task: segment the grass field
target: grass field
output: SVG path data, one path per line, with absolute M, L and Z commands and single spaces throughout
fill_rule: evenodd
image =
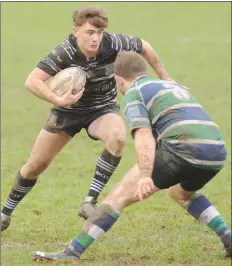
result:
M 220 126 L 224 133 L 228 150 L 228 155 L 225 167 L 217 177 L 201 191 L 209 198 L 231 226 L 231 79 L 231 53 L 230 3 L 113 3 L 101 3 L 109 13 L 110 19 L 109 31 L 119 32 L 136 35 L 150 42 L 158 52 L 168 71 L 173 78 L 189 87 L 202 104 Z M 29 155 L 34 142 L 47 117 L 50 105 L 33 96 L 24 89 L 24 82 L 27 76 L 41 58 L 57 45 L 72 29 L 71 19 L 72 11 L 84 3 L 1 3 L 1 108 L 2 114 L 1 157 L 1 203 L 3 204 L 17 172 Z M 86 252 L 80 265 L 87 266 L 104 266 L 135 265 L 139 266 L 182 265 L 213 266 L 230 265 L 229 261 L 224 260 L 222 246 L 217 237 L 205 226 L 195 221 L 170 199 L 164 191 L 143 202 L 128 208 L 111 231 L 99 240 Z M 30 254 L 32 250 L 42 250 L 53 251 L 64 248 L 65 243 L 72 239 L 83 225 L 83 221 L 77 218 L 77 210 L 81 201 L 85 196 L 91 182 L 96 160 L 103 148 L 102 143 L 90 141 L 84 131 L 69 143 L 43 175 L 34 189 L 23 201 L 14 212 L 12 223 L 9 229 L 3 232 L 1 242 L 3 266 L 32 266 L 37 264 L 32 262 Z M 101 199 L 110 191 L 112 187 L 135 162 L 134 148 L 128 134 L 127 145 L 120 165 L 115 174 L 101 195 Z

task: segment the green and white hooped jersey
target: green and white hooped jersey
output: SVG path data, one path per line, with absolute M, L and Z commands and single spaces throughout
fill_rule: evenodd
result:
M 223 136 L 218 126 L 205 111 L 203 108 L 185 87 L 175 82 L 159 80 L 146 76 L 142 76 L 136 80 L 132 86 L 126 93 L 123 100 L 124 110 L 124 116 L 131 131 L 137 128 L 146 127 L 152 128 L 154 136 L 158 143 L 163 140 L 169 150 L 189 162 L 200 168 L 216 170 L 223 167 L 226 156 L 226 150 Z

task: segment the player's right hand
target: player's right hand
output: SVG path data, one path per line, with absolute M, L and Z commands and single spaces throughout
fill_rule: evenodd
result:
M 84 87 L 80 92 L 74 95 L 72 94 L 72 90 L 74 89 L 69 89 L 66 93 L 59 97 L 57 97 L 55 104 L 57 106 L 62 107 L 66 107 L 76 103 L 82 96 L 85 89 Z
M 136 195 L 139 199 L 140 201 L 148 197 L 153 194 L 154 190 L 155 192 L 155 187 L 153 181 L 150 177 L 143 177 L 137 182 L 136 189 Z

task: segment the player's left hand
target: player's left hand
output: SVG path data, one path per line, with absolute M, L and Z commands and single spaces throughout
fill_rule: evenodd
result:
M 137 182 L 136 187 L 136 197 L 137 195 L 140 201 L 148 197 L 155 191 L 155 187 L 153 181 L 150 177 L 143 177 Z

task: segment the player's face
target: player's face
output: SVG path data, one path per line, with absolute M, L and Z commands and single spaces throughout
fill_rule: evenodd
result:
M 103 37 L 104 29 L 105 28 L 98 28 L 86 22 L 85 24 L 81 26 L 77 26 L 73 28 L 73 33 L 77 38 L 78 45 L 83 53 L 87 56 L 96 56 L 99 50 L 99 47 Z

